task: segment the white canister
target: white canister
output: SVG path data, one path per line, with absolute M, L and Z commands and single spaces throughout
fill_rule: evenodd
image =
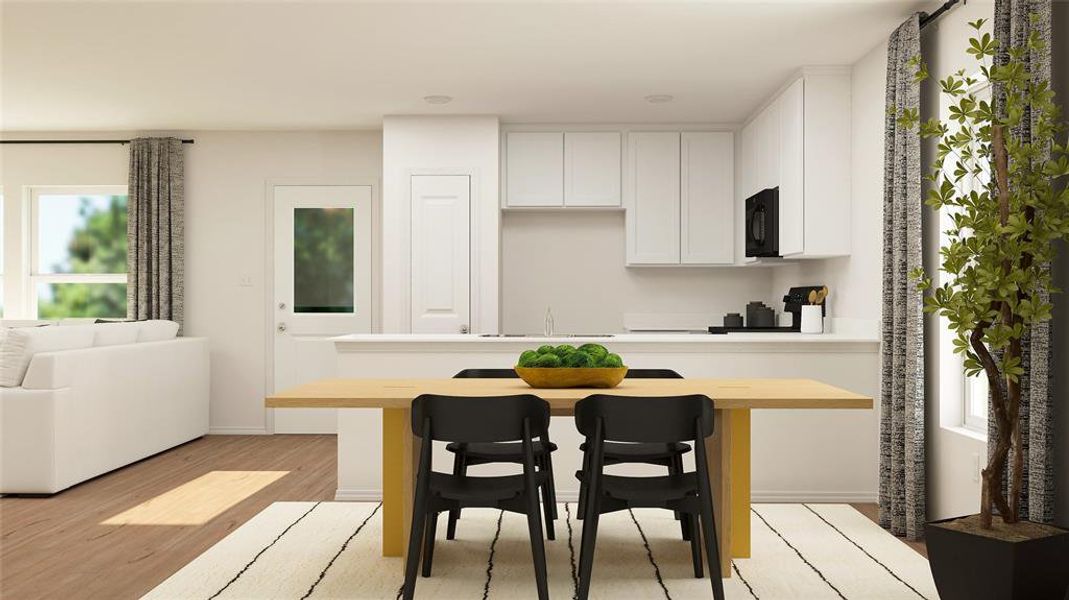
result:
M 803 305 L 801 308 L 801 316 L 800 331 L 803 333 L 814 333 L 816 334 L 823 333 L 824 328 L 823 326 L 822 305 Z

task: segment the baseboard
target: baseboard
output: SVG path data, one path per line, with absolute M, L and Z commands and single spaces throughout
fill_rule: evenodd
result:
M 262 427 L 248 427 L 226 426 L 214 426 L 209 428 L 208 435 L 269 435 L 266 429 Z
M 806 491 L 765 491 L 753 490 L 751 494 L 751 502 L 756 503 L 877 503 L 878 496 L 876 492 L 844 492 Z
M 378 489 L 366 490 L 356 490 L 336 489 L 335 501 L 354 502 L 380 502 L 382 499 L 382 491 Z
M 751 495 L 751 502 L 756 503 L 877 503 L 877 494 L 872 492 L 771 491 L 753 491 Z M 335 496 L 335 501 L 372 502 L 381 501 L 382 494 L 380 489 L 349 490 L 337 489 Z M 558 490 L 556 499 L 560 502 L 578 502 L 578 491 L 564 491 Z

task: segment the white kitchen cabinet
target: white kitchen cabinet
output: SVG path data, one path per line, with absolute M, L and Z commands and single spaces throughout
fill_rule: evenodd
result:
M 732 132 L 683 132 L 681 136 L 681 167 L 680 174 L 681 190 L 680 213 L 681 219 L 680 260 L 681 264 L 730 264 L 734 262 L 734 145 Z
M 627 264 L 631 266 L 650 265 L 718 265 L 734 263 L 734 138 L 731 132 L 632 132 L 628 142 L 628 185 L 626 190 Z
M 801 75 L 791 82 L 743 128 L 740 146 L 740 177 L 743 187 L 742 199 L 748 197 L 763 189 L 779 187 L 779 252 L 785 258 L 820 258 L 849 255 L 851 246 L 851 184 L 849 168 L 851 160 L 851 85 L 849 69 L 833 67 L 805 68 Z
M 776 153 L 779 170 L 779 251 L 782 256 L 801 254 L 804 250 L 804 225 L 805 219 L 804 184 L 804 79 L 798 79 L 785 90 L 777 100 L 778 116 L 779 145 Z
M 506 136 L 506 205 L 510 207 L 559 207 L 564 205 L 564 134 L 560 132 L 508 132 Z
M 444 175 L 420 175 L 411 177 L 411 333 L 464 333 L 470 329 L 470 180 L 468 176 Z
M 680 263 L 680 132 L 633 132 L 629 135 L 628 148 L 629 183 L 625 205 L 627 265 L 667 265 Z
M 601 132 L 564 132 L 564 205 L 570 207 L 617 207 L 621 205 L 621 137 L 618 131 L 605 131 Z

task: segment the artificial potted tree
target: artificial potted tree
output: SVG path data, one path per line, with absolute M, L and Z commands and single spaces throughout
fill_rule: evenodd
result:
M 1035 79 L 1026 58 L 1030 53 L 1047 50 L 1038 34 L 1031 35 L 1025 46 L 1009 48 L 1007 64 L 992 65 L 1000 43 L 984 31 L 984 19 L 969 24 L 976 30 L 968 51 L 978 62 L 977 76 L 960 71 L 940 82 L 942 93 L 950 100 L 949 119 L 921 122 L 915 110 L 897 110 L 899 124 L 919 128 L 920 136 L 939 140 L 926 205 L 949 216 L 946 241 L 940 250 L 943 279 L 936 285 L 919 269 L 914 275 L 925 294 L 925 311 L 945 316 L 955 336 L 955 351 L 961 355 L 966 376 L 985 376 L 989 386 L 991 431 L 987 464 L 983 471 L 979 514 L 929 523 L 925 530 L 934 579 L 942 599 L 1069 599 L 1069 530 L 1019 519 L 1023 456 L 1020 422 L 1023 337 L 1032 325 L 1049 320 L 1053 312 L 1047 291 L 1053 289 L 1049 265 L 1054 259 L 1054 242 L 1069 237 L 1069 190 L 1063 186 L 1069 173 L 1069 156 L 1062 136 L 1064 128 L 1048 82 Z M 1005 91 L 1004 109 L 999 111 L 973 91 L 985 79 Z M 1023 118 L 1031 121 L 1031 134 L 1026 140 L 1016 132 Z M 928 77 L 920 58 L 913 61 L 918 81 Z

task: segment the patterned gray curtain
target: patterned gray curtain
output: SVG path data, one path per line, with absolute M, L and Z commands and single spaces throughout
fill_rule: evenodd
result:
M 924 362 L 922 295 L 909 273 L 922 265 L 921 143 L 917 131 L 900 126 L 893 111 L 888 111 L 885 121 L 883 265 L 882 355 L 880 438 L 880 524 L 894 534 L 916 539 L 922 538 L 926 515 Z M 914 78 L 916 68 L 908 63 L 920 54 L 920 29 L 918 13 L 901 25 L 889 38 L 886 92 L 887 107 L 919 110 L 920 85 Z
M 128 217 L 128 276 L 127 295 L 128 319 L 168 319 L 183 324 L 184 266 L 184 165 L 181 140 L 174 138 L 139 138 L 130 142 Z
M 1022 340 L 1024 376 L 1022 380 L 1022 393 L 1020 418 L 1024 459 L 1022 474 L 1022 496 L 1020 506 L 1020 517 L 1031 521 L 1049 523 L 1054 519 L 1055 492 L 1054 457 L 1054 411 L 1051 334 L 1050 322 L 1034 325 Z M 1032 31 L 1037 31 L 1046 42 L 1046 49 L 1041 52 L 1031 52 L 1026 56 L 1035 81 L 1051 80 L 1051 0 L 996 0 L 993 36 L 1000 42 L 1000 51 L 995 58 L 996 64 L 1006 64 L 1010 47 L 1025 45 Z M 1013 137 L 1020 140 L 1031 139 L 1032 119 L 1027 117 L 1013 132 Z M 1003 111 L 1005 93 L 997 83 L 993 95 L 996 110 Z M 994 439 L 995 420 L 989 419 L 989 439 Z M 1012 478 L 1012 459 L 1008 467 Z

